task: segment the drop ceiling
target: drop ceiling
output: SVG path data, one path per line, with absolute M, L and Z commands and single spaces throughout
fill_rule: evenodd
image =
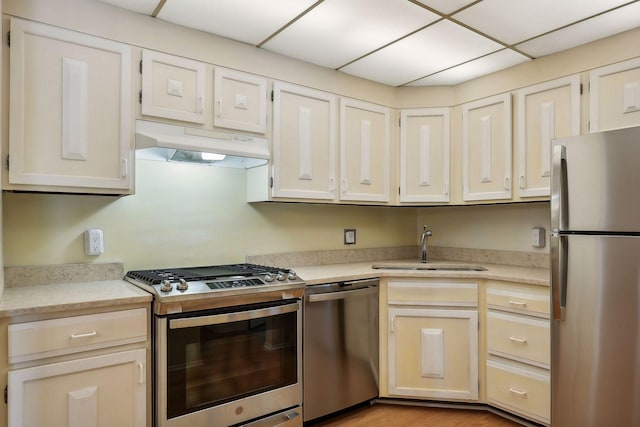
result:
M 211 33 L 304 61 L 391 86 L 413 86 L 452 85 L 547 55 L 632 29 L 640 26 L 640 0 L 343 0 L 100 0 L 106 3 L 177 24 Z

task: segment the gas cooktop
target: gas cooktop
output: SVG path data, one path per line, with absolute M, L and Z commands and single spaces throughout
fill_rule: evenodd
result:
M 126 280 L 153 293 L 157 298 L 164 299 L 172 297 L 185 297 L 213 293 L 220 294 L 225 291 L 259 289 L 269 287 L 276 287 L 280 288 L 305 286 L 303 282 L 293 270 L 253 264 L 229 264 L 227 265 L 187 267 L 130 271 L 125 275 Z

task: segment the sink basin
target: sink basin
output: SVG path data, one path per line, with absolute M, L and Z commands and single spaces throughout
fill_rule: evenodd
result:
M 433 262 L 435 263 L 418 263 L 420 262 L 412 263 L 405 263 L 393 262 L 391 263 L 379 263 L 371 265 L 373 269 L 405 270 L 426 271 L 487 271 L 487 269 L 481 266 L 465 264 L 445 263 Z

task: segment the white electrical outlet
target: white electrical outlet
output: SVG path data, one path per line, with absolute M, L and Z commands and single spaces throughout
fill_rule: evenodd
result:
M 104 246 L 103 231 L 100 229 L 89 229 L 84 232 L 85 254 L 87 255 L 96 256 L 104 253 Z

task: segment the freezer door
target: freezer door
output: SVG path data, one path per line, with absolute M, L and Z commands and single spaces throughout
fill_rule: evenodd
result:
M 589 231 L 640 232 L 640 168 L 637 161 L 640 157 L 640 127 L 635 127 L 554 140 L 553 145 L 552 195 L 551 199 L 552 217 L 551 229 Z M 564 225 L 553 223 L 554 214 L 564 221 Z M 564 154 L 564 161 L 560 158 Z
M 551 366 L 552 388 L 552 406 L 551 423 L 553 427 L 563 427 L 640 426 L 640 237 L 571 235 L 559 237 L 565 240 L 566 258 L 566 294 L 564 320 L 556 320 L 557 312 L 552 320 L 552 353 Z M 562 286 L 554 280 L 552 287 Z

